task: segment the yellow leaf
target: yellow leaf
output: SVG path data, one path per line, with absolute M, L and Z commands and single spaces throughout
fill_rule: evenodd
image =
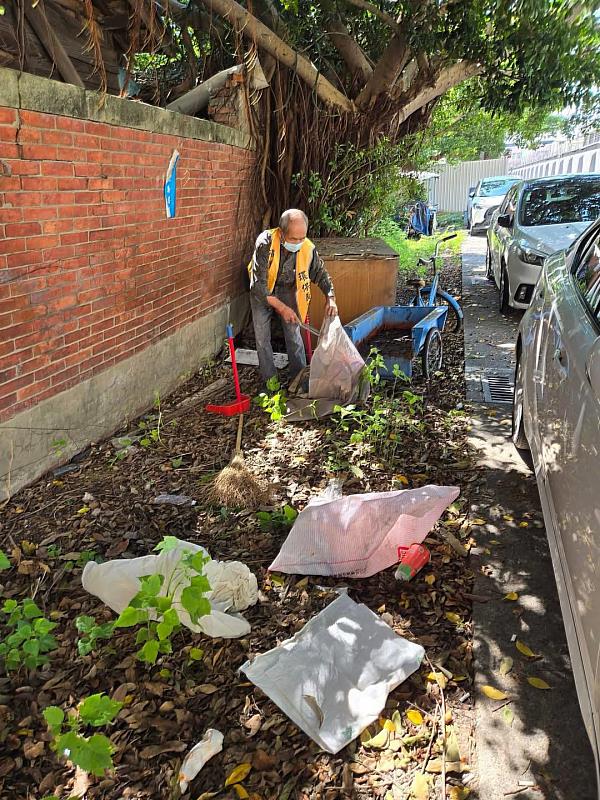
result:
M 518 593 L 513 591 L 506 594 L 503 599 L 505 600 L 512 601 L 516 601 L 519 597 Z
M 271 583 L 275 584 L 276 585 L 281 586 L 283 585 L 285 580 L 283 576 L 280 575 L 275 573 L 271 573 L 270 576 Z
M 443 673 L 439 672 L 431 672 L 427 675 L 427 679 L 438 684 L 442 689 L 445 689 L 447 684 L 447 678 Z
M 502 659 L 500 664 L 499 671 L 501 675 L 505 675 L 509 673 L 513 666 L 513 659 L 510 657 L 506 657 Z
M 234 787 L 235 790 L 237 795 L 240 800 L 246 800 L 250 797 L 248 793 L 244 787 L 240 784 L 235 784 Z
M 523 528 L 527 528 L 529 525 L 529 523 L 525 521 L 523 521 L 519 523 L 519 527 Z
M 212 684 L 202 684 L 197 686 L 197 689 L 200 693 L 208 695 L 212 694 L 217 691 L 218 691 L 218 687 Z
M 503 519 L 508 522 L 512 522 L 514 521 L 514 517 L 512 515 L 508 515 L 508 514 L 503 516 Z
M 482 690 L 485 695 L 491 699 L 496 700 L 504 700 L 508 698 L 508 695 L 502 691 L 488 685 L 482 686 Z
M 386 747 L 388 743 L 389 737 L 389 731 L 384 728 L 377 734 L 371 738 L 365 740 L 361 739 L 364 746 L 370 748 L 382 749 Z
M 406 486 L 410 483 L 409 482 L 405 475 L 397 475 L 395 477 L 394 475 L 394 480 Z
M 395 710 L 392 715 L 392 721 L 394 724 L 396 733 L 401 733 L 403 730 L 402 722 L 400 712 L 397 710 Z
M 502 543 L 499 540 L 495 539 L 491 540 L 490 539 L 490 544 L 496 545 L 500 545 Z
M 407 717 L 414 725 L 419 726 L 423 724 L 423 718 L 420 712 L 417 710 L 410 709 L 412 710 L 407 711 L 406 714 Z
M 449 800 L 467 800 L 471 793 L 470 790 L 466 787 L 453 786 L 450 790 L 448 796 Z
M 235 767 L 227 778 L 224 785 L 228 786 L 236 784 L 244 780 L 252 769 L 252 765 L 246 762 L 239 765 Z
M 516 648 L 524 655 L 529 658 L 537 658 L 536 654 L 525 644 L 517 640 L 516 643 Z
M 540 678 L 536 677 L 528 677 L 527 680 L 529 684 L 538 689 L 544 690 L 548 690 L 552 688 L 547 682 Z
M 298 589 L 306 588 L 308 584 L 308 577 L 305 577 L 299 581 L 295 584 L 295 588 Z
M 456 682 L 461 682 L 465 680 L 467 680 L 467 676 L 458 674 L 452 676 L 452 680 Z
M 462 622 L 462 621 L 461 617 L 457 614 L 453 612 L 445 612 L 445 616 L 448 620 L 454 624 L 458 624 Z
M 471 521 L 472 526 L 480 526 L 486 524 L 485 520 L 480 518 L 476 518 Z
M 391 732 L 396 732 L 396 727 L 393 721 L 386 719 L 385 719 L 383 723 L 383 727 L 386 731 Z
M 427 778 L 424 774 L 419 773 L 414 776 L 411 786 L 411 795 L 414 800 L 429 800 L 429 782 Z
M 435 582 L 436 578 L 436 576 L 432 574 L 427 574 L 424 579 L 426 583 L 430 586 Z

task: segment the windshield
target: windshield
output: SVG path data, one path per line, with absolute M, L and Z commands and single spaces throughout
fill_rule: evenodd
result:
M 542 185 L 532 186 L 524 191 L 521 204 L 520 217 L 520 224 L 524 226 L 536 226 L 594 221 L 600 214 L 600 175 L 598 178 L 586 179 L 576 178 L 546 182 Z
M 508 191 L 519 179 L 492 179 L 481 182 L 477 195 L 481 197 L 487 197 L 504 196 Z

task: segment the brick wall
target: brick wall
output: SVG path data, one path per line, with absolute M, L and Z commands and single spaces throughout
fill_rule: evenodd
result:
M 242 268 L 251 236 L 247 221 L 247 179 L 252 152 L 243 147 L 51 113 L 2 106 L 0 94 L 0 422 L 88 378 L 143 349 L 243 292 Z M 174 147 L 181 152 L 177 175 L 177 217 L 166 220 L 163 193 L 164 174 Z

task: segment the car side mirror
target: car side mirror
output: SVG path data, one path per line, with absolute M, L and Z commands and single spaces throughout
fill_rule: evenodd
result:
M 476 187 L 471 187 L 469 190 L 469 197 L 472 198 L 475 196 L 476 191 Z
M 505 213 L 506 214 L 500 214 L 497 218 L 497 223 L 499 227 L 508 228 L 512 227 L 513 221 L 513 215 Z

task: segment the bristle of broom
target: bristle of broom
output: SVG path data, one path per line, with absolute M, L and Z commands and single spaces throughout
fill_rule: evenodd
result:
M 234 508 L 252 509 L 268 503 L 270 498 L 270 492 L 267 486 L 261 481 L 249 470 L 241 453 L 237 453 L 233 458 L 228 466 L 219 473 L 209 487 L 207 493 L 207 499 L 211 504 Z

